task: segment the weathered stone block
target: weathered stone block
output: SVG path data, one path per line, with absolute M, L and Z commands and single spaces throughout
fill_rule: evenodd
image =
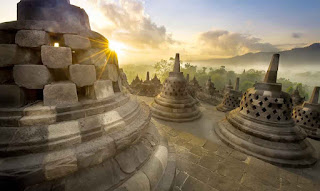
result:
M 13 75 L 15 83 L 21 87 L 24 87 L 28 89 L 43 89 L 45 85 L 49 84 L 51 81 L 51 75 L 47 67 L 43 65 L 15 65 L 13 69 Z
M 7 31 L 0 31 L 0 44 L 14 44 L 15 42 L 15 37 L 16 33 L 15 32 Z
M 91 46 L 90 41 L 87 37 L 83 37 L 78 35 L 65 34 L 64 37 L 64 39 L 65 45 L 69 47 L 74 50 L 89 49 Z
M 72 53 L 70 48 L 65 47 L 61 47 L 45 46 L 45 45 L 41 47 L 41 56 L 43 64 L 47 66 L 49 68 L 65 68 L 72 64 Z
M 99 80 L 95 82 L 94 85 L 89 87 L 89 93 L 91 98 L 94 99 L 105 99 L 114 95 L 113 87 L 112 82 L 113 81 L 107 80 Z
M 95 49 L 91 49 L 83 51 L 78 51 L 76 52 L 76 56 L 78 64 L 92 64 L 98 67 L 103 67 L 106 63 L 107 59 L 106 54 L 104 49 L 93 48 Z
M 112 80 L 114 82 L 118 81 L 119 76 L 119 72 L 118 67 L 114 64 L 110 64 L 109 62 L 105 65 L 107 66 L 101 66 L 97 67 L 97 74 L 99 79 L 105 79 Z
M 40 55 L 35 51 L 33 51 L 29 49 L 21 48 L 14 44 L 0 44 L 0 67 L 5 67 L 12 66 L 18 64 L 39 64 L 40 62 Z
M 51 85 L 46 85 L 44 89 L 44 105 L 48 106 L 59 105 L 70 104 L 74 104 L 78 102 L 78 98 L 77 93 L 76 86 L 74 83 L 66 82 L 59 82 L 61 83 L 49 84 Z
M 9 83 L 13 81 L 12 68 L 0 68 L 0 84 Z
M 20 107 L 24 105 L 25 103 L 25 96 L 24 92 L 21 88 L 16 85 L 0 85 L 0 107 Z
M 17 32 L 15 39 L 15 43 L 22 47 L 26 47 L 35 48 L 40 47 L 40 46 L 49 44 L 49 36 L 45 31 L 29 30 L 21 30 Z
M 86 86 L 93 85 L 96 80 L 96 71 L 94 66 L 92 65 L 84 65 L 74 64 L 76 65 L 71 65 L 69 68 L 70 80 L 74 82 L 78 87 L 82 87 Z

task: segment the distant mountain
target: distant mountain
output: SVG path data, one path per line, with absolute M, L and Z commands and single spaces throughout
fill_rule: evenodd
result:
M 279 52 L 280 54 L 280 58 L 281 66 L 300 66 L 302 67 L 306 65 L 311 66 L 315 66 L 320 67 L 320 43 L 315 43 L 309 46 L 301 48 L 296 48 L 289 50 Z M 228 66 L 232 65 L 237 66 L 244 65 L 248 66 L 249 65 L 268 65 L 271 59 L 271 56 L 275 53 L 271 52 L 260 52 L 258 53 L 250 53 L 243 55 L 230 58 L 216 59 L 205 60 L 201 61 L 197 61 L 197 62 L 208 65 L 208 64 L 212 64 L 216 65 L 216 64 Z

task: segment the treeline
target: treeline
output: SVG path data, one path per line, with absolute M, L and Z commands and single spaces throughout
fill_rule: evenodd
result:
M 230 79 L 233 85 L 235 82 L 237 77 L 240 77 L 240 90 L 244 92 L 249 88 L 253 86 L 255 82 L 259 82 L 263 81 L 265 75 L 265 71 L 251 69 L 246 71 L 245 70 L 241 73 L 237 73 L 231 70 L 228 70 L 223 66 L 217 69 L 210 67 L 199 67 L 195 65 L 188 63 L 182 63 L 181 71 L 185 74 L 183 75 L 189 74 L 191 81 L 194 76 L 198 80 L 199 84 L 203 86 L 210 77 L 216 88 L 220 90 L 223 89 Z M 168 60 L 162 60 L 153 65 L 154 66 L 148 65 L 127 65 L 123 67 L 128 77 L 129 83 L 135 78 L 137 74 L 144 80 L 146 75 L 146 72 L 149 71 L 152 78 L 156 74 L 162 82 L 167 78 L 169 74 L 172 70 L 174 61 L 172 58 Z M 310 87 L 304 84 L 293 82 L 288 79 L 282 78 L 278 78 L 278 83 L 282 83 L 282 90 L 290 94 L 292 94 L 297 87 L 301 96 L 309 100 L 309 95 L 314 87 Z

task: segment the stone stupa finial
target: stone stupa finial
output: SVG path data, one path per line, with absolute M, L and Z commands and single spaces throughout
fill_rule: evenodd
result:
M 279 60 L 280 56 L 279 54 L 274 54 L 270 63 L 269 68 L 266 74 L 264 81 L 266 83 L 276 83 L 277 81 L 277 76 L 279 64 Z
M 240 79 L 239 76 L 236 80 L 235 90 L 238 91 L 239 91 L 239 87 Z
M 149 72 L 147 72 L 146 81 L 149 81 L 150 79 Z
M 316 104 L 318 104 L 319 99 L 319 95 L 320 87 L 318 86 L 319 87 L 315 87 L 313 91 L 312 95 L 309 101 L 309 103 Z
M 175 59 L 174 67 L 173 72 L 178 73 L 180 73 L 180 57 L 179 53 L 177 53 Z

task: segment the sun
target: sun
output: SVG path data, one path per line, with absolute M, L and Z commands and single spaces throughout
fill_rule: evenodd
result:
M 109 49 L 114 51 L 119 55 L 123 55 L 124 53 L 125 48 L 126 50 L 126 46 L 122 43 L 116 41 L 110 40 L 109 41 Z

